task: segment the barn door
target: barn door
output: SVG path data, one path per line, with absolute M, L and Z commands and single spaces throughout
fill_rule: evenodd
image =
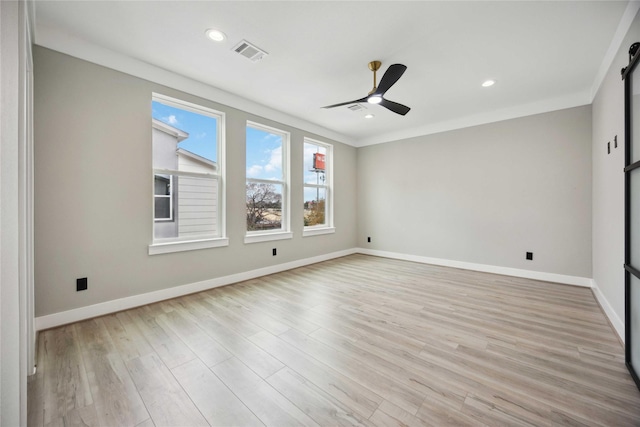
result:
M 622 75 L 625 85 L 625 164 L 624 172 L 625 176 L 625 362 L 636 384 L 640 389 L 640 381 L 638 375 L 640 368 L 640 72 L 637 67 L 639 60 L 638 50 L 640 43 L 634 43 L 629 50 L 630 62 L 628 66 L 622 70 Z

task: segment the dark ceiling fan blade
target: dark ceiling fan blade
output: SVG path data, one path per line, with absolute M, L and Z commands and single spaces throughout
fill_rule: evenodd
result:
M 382 96 L 390 87 L 394 85 L 407 69 L 406 65 L 398 64 L 392 64 L 387 70 L 383 76 L 375 92 L 375 94 Z
M 387 100 L 383 98 L 379 105 L 380 105 L 396 113 L 404 116 L 405 115 L 410 111 L 410 108 L 404 105 L 391 101 Z
M 326 109 L 328 108 L 332 108 L 346 105 L 358 103 L 367 101 L 367 97 L 365 97 L 360 99 L 347 102 L 339 103 L 323 107 L 321 107 Z

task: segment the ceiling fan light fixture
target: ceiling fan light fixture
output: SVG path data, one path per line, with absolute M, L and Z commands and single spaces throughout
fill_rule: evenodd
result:
M 211 29 L 206 30 L 205 35 L 206 33 L 207 37 L 213 41 L 217 42 L 221 42 L 225 40 L 226 39 L 226 35 L 221 31 L 216 29 L 211 28 Z
M 370 70 L 373 71 L 373 89 L 367 95 L 362 98 L 350 101 L 326 106 L 322 108 L 331 108 L 367 102 L 371 104 L 377 104 L 389 110 L 394 113 L 404 116 L 410 111 L 410 107 L 389 100 L 384 98 L 384 94 L 396 83 L 407 69 L 406 65 L 398 64 L 392 64 L 385 72 L 378 85 L 377 83 L 376 72 L 381 65 L 380 61 L 373 61 L 369 63 Z

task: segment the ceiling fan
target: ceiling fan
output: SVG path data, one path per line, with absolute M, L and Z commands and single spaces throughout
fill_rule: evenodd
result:
M 374 84 L 373 88 L 366 97 L 352 101 L 340 103 L 323 107 L 324 108 L 332 108 L 355 103 L 368 102 L 372 104 L 378 104 L 400 115 L 406 115 L 411 109 L 406 106 L 386 99 L 382 96 L 400 79 L 407 67 L 401 64 L 394 64 L 389 67 L 383 76 L 378 86 L 376 86 L 376 73 L 379 69 L 381 65 L 381 61 L 373 61 L 368 64 L 369 69 L 373 72 L 373 78 Z

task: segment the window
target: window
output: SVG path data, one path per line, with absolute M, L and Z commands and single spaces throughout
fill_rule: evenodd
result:
M 154 221 L 173 221 L 173 199 L 171 191 L 171 187 L 172 175 L 154 174 Z
M 154 254 L 227 245 L 222 214 L 224 201 L 222 160 L 224 115 L 208 108 L 154 93 L 152 101 L 152 152 L 153 174 L 153 243 L 149 248 L 149 253 Z
M 304 231 L 303 236 L 331 233 L 335 231 L 332 222 L 333 217 L 332 202 L 332 146 L 305 138 L 304 145 L 303 175 L 304 179 Z
M 288 150 L 289 146 L 289 133 L 280 130 L 248 121 L 246 129 L 246 226 L 247 232 L 244 243 L 291 238 L 292 234 L 289 230 L 288 200 L 289 190 L 288 178 L 289 164 Z

